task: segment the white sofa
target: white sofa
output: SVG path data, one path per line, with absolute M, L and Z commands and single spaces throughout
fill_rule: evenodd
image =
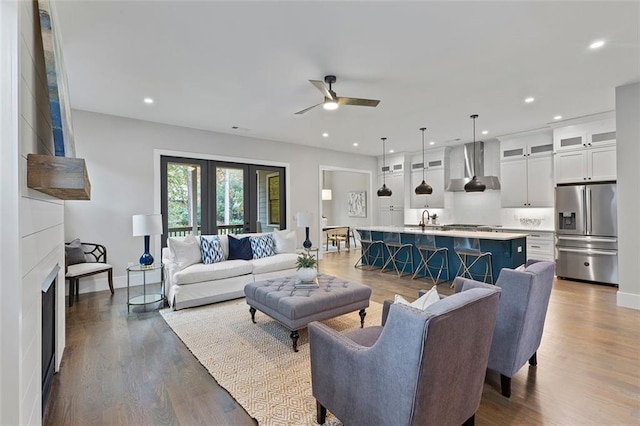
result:
M 184 264 L 183 259 L 177 258 L 183 254 L 176 250 L 173 241 L 184 242 L 185 238 L 194 237 L 169 237 L 168 247 L 162 249 L 162 258 L 165 265 L 165 294 L 170 307 L 176 310 L 243 297 L 246 284 L 273 278 L 294 275 L 296 271 L 296 260 L 298 255 L 295 251 L 297 241 L 295 231 L 277 231 L 273 233 L 266 233 L 233 235 L 238 238 L 249 236 L 272 235 L 275 242 L 275 255 L 258 259 L 246 260 L 228 260 L 229 255 L 228 236 L 224 235 L 218 235 L 224 257 L 222 261 L 215 263 L 205 264 L 200 261 L 181 268 Z M 199 243 L 201 237 L 195 237 Z

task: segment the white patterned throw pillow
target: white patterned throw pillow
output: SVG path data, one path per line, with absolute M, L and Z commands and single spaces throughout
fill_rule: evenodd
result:
M 200 241 L 201 250 L 202 256 L 202 262 L 205 264 L 210 264 L 220 262 L 225 259 L 224 258 L 222 247 L 219 238 L 216 236 L 201 236 Z
M 267 235 L 254 236 L 250 236 L 250 241 L 251 247 L 253 254 L 253 258 L 256 259 L 268 257 L 275 255 L 274 246 L 274 241 L 272 235 L 266 234 Z

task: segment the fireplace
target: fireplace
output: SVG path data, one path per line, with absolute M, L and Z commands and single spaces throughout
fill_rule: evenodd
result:
M 55 369 L 56 326 L 56 279 L 60 267 L 57 265 L 50 273 L 42 284 L 42 381 L 42 407 L 44 411 L 51 386 Z

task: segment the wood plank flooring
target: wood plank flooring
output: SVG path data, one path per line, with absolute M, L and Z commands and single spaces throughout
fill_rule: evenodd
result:
M 108 291 L 83 295 L 67 312 L 67 344 L 60 371 L 56 374 L 43 423 L 47 425 L 124 425 L 128 424 L 247 425 L 255 423 L 224 389 L 220 388 L 166 324 L 156 310 L 137 308 L 127 315 L 126 289 L 117 289 L 113 297 Z M 617 288 L 557 280 L 554 285 L 537 367 L 524 366 L 512 379 L 512 395 L 509 400 L 500 395 L 498 374 L 488 372 L 481 404 L 476 419 L 477 425 L 531 425 L 542 424 L 565 425 L 640 425 L 640 312 L 615 306 Z M 425 281 L 353 268 L 357 251 L 350 252 L 328 253 L 320 264 L 320 271 L 363 282 L 373 288 L 372 300 L 379 302 L 399 294 L 409 299 L 416 299 L 418 289 L 432 287 Z M 446 283 L 437 287 L 441 293 L 451 293 Z

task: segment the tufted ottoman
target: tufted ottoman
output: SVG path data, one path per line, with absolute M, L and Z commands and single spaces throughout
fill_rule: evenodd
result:
M 250 307 L 251 318 L 254 324 L 256 310 L 261 311 L 291 330 L 291 338 L 293 342 L 293 349 L 297 352 L 298 331 L 313 321 L 320 321 L 358 310 L 361 320 L 361 328 L 364 324 L 365 310 L 369 305 L 369 299 L 371 295 L 371 288 L 362 284 L 323 274 L 318 274 L 319 289 L 296 289 L 294 285 L 297 280 L 296 276 L 284 277 L 247 284 L 244 289 L 247 303 Z

